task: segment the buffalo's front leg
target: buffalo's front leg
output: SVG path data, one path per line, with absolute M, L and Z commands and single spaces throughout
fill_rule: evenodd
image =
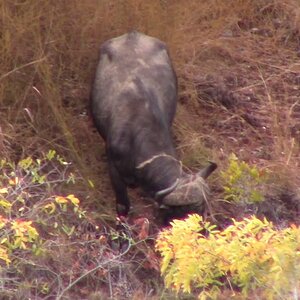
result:
M 130 207 L 130 203 L 127 192 L 127 188 L 125 184 L 122 180 L 119 173 L 115 167 L 113 163 L 109 163 L 110 176 L 112 185 L 115 193 L 116 199 L 116 209 L 118 217 L 123 216 L 127 216 Z

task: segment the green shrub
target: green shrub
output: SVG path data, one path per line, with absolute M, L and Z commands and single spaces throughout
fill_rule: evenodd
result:
M 266 181 L 267 175 L 264 171 L 260 170 L 255 166 L 251 166 L 243 161 L 239 161 L 235 154 L 232 153 L 229 157 L 229 164 L 227 169 L 220 173 L 223 179 L 223 183 L 225 194 L 225 200 L 232 201 L 239 204 L 247 204 L 260 202 L 264 200 L 264 197 L 262 191 L 262 184 Z
M 294 294 L 299 296 L 300 270 L 300 228 L 295 226 L 280 230 L 276 230 L 271 223 L 265 219 L 262 221 L 254 217 L 240 221 L 233 220 L 233 224 L 222 231 L 217 230 L 215 226 L 205 221 L 198 215 L 191 215 L 185 220 L 174 220 L 170 228 L 161 232 L 156 242 L 156 249 L 162 255 L 161 268 L 161 273 L 164 277 L 166 286 L 176 290 L 190 293 L 200 288 L 199 299 L 217 299 L 225 289 L 231 289 L 233 294 L 241 292 L 244 298 L 251 297 L 263 299 L 291 299 Z

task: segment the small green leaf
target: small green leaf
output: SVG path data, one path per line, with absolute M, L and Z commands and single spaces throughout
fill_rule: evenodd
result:
M 46 153 L 46 158 L 50 161 L 55 157 L 56 153 L 56 151 L 54 150 L 49 150 L 47 154 Z
M 89 185 L 92 189 L 93 188 L 95 187 L 93 182 L 90 180 L 88 180 Z

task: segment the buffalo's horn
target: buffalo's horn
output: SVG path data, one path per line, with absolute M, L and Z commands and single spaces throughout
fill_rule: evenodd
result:
M 167 188 L 159 191 L 157 193 L 156 191 L 155 198 L 156 199 L 157 199 L 166 195 L 170 193 L 175 190 L 175 189 L 177 186 L 179 182 L 179 181 L 178 177 L 174 184 Z
M 209 161 L 209 165 L 204 168 L 200 171 L 199 170 L 198 175 L 204 179 L 208 178 L 209 175 L 217 168 L 217 164 L 213 162 Z

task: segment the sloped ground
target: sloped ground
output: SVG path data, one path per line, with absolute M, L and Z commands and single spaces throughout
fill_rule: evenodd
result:
M 179 155 L 186 167 L 196 171 L 207 159 L 216 161 L 220 168 L 209 181 L 212 191 L 212 213 L 220 226 L 224 226 L 229 218 L 250 213 L 224 201 L 223 184 L 219 171 L 226 170 L 230 153 L 235 153 L 239 158 L 271 174 L 268 182 L 264 184 L 264 193 L 267 201 L 258 208 L 258 214 L 265 215 L 282 227 L 290 222 L 299 223 L 300 197 L 300 177 L 299 173 L 300 155 L 300 5 L 298 0 L 284 0 L 236 1 L 235 6 L 225 1 L 187 1 L 183 4 L 179 1 L 152 1 L 132 0 L 125 4 L 121 1 L 89 1 L 85 3 L 79 1 L 54 3 L 47 1 L 26 1 L 18 3 L 9 0 L 1 2 L 0 33 L 1 44 L 0 105 L 0 145 L 1 155 L 16 161 L 28 155 L 36 157 L 42 152 L 54 148 L 74 163 L 74 168 L 79 169 L 84 178 L 92 180 L 95 186 L 93 190 L 81 184 L 72 190 L 82 201 L 90 214 L 92 226 L 80 226 L 77 235 L 86 241 L 98 235 L 95 224 L 101 225 L 106 232 L 114 222 L 114 198 L 108 178 L 103 142 L 94 128 L 89 117 L 88 108 L 89 91 L 97 59 L 99 45 L 103 41 L 132 29 L 136 29 L 165 40 L 169 47 L 179 79 L 179 103 L 174 129 L 174 135 Z M 94 274 L 77 286 L 82 289 L 79 295 L 76 285 L 66 293 L 74 298 L 105 299 L 109 294 L 115 299 L 159 299 L 158 293 L 167 299 L 168 294 L 162 290 L 154 254 L 151 250 L 152 240 L 142 241 L 147 235 L 145 218 L 150 220 L 150 233 L 158 231 L 157 220 L 152 217 L 157 212 L 150 201 L 141 201 L 139 192 L 131 191 L 133 209 L 129 223 L 135 227 L 128 229 L 139 242 L 130 249 L 127 257 L 114 260 L 109 266 L 101 268 L 104 273 Z M 63 266 L 57 269 L 65 272 L 69 264 L 80 261 L 80 267 L 75 265 L 73 277 L 78 278 L 95 263 L 102 248 L 98 245 L 93 248 L 83 246 L 80 253 L 70 253 Z M 105 247 L 103 260 L 111 258 L 110 249 Z M 49 298 L 57 294 L 53 290 Z M 79 258 L 90 256 L 86 261 Z
M 272 178 L 265 188 L 266 194 L 276 207 L 281 207 L 281 211 L 265 211 L 268 216 L 272 215 L 275 222 L 282 221 L 287 218 L 297 223 L 299 214 L 299 176 L 296 170 L 299 166 L 299 56 L 298 43 L 288 45 L 283 41 L 279 41 L 274 49 L 274 32 L 255 27 L 251 28 L 225 31 L 220 37 L 213 41 L 208 42 L 208 49 L 203 50 L 204 60 L 200 53 L 199 67 L 186 67 L 184 75 L 187 81 L 193 82 L 196 95 L 197 106 L 193 103 L 193 113 L 186 116 L 194 130 L 201 132 L 202 143 L 208 148 L 212 150 L 215 159 L 222 167 L 230 152 L 234 152 L 241 159 L 258 166 L 262 169 L 271 170 Z M 184 107 L 189 106 L 185 94 L 181 99 Z M 291 203 L 288 199 L 294 198 L 295 203 Z M 221 62 L 214 66 L 215 61 Z M 213 58 L 214 62 L 210 64 Z

